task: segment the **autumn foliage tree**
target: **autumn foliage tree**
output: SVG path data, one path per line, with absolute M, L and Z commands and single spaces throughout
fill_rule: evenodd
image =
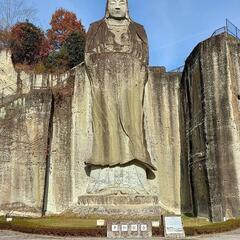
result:
M 45 39 L 44 34 L 40 29 L 31 23 L 27 22 L 21 22 L 23 23 L 18 23 L 12 27 L 11 32 L 11 44 L 12 58 L 14 63 L 28 64 L 32 64 L 37 62 L 41 56 L 40 55 L 41 50 L 42 48 L 42 44 Z
M 76 32 L 77 31 L 83 34 L 84 36 L 85 32 L 85 31 L 83 26 L 80 20 L 78 20 L 76 14 L 73 13 L 62 8 L 56 10 L 52 17 L 50 24 L 51 25 L 51 29 L 49 29 L 47 34 L 50 42 L 52 46 L 56 49 L 60 49 L 63 44 L 72 32 Z
M 37 11 L 33 6 L 28 3 L 30 1 L 24 0 L 0 0 L 0 48 L 9 48 L 11 42 L 10 35 L 10 31 L 12 26 L 18 22 L 22 22 L 26 20 L 26 19 L 30 20 L 34 20 L 36 16 Z
M 0 31 L 0 46 L 0 47 L 4 47 L 4 43 L 1 39 L 6 39 L 10 37 L 10 46 L 12 53 L 12 57 L 14 64 L 19 64 L 18 67 L 30 68 L 37 72 L 45 72 L 60 73 L 76 66 L 84 60 L 84 53 L 86 34 L 83 26 L 74 13 L 68 11 L 61 8 L 56 11 L 53 15 L 50 23 L 52 28 L 48 30 L 46 36 L 41 29 L 28 21 L 15 24 L 11 29 L 9 37 Z M 30 65 L 32 66 L 25 66 Z

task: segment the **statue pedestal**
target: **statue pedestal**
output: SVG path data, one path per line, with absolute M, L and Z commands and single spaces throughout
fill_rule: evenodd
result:
M 78 205 L 72 209 L 73 213 L 79 216 L 84 217 L 97 217 L 101 218 L 122 219 L 135 219 L 158 218 L 166 212 L 160 207 L 159 202 L 157 196 L 121 195 L 85 195 L 78 198 Z

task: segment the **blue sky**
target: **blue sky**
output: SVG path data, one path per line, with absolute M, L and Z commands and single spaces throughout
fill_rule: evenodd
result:
M 140 23 L 145 26 L 149 41 L 150 57 L 150 65 L 155 66 L 165 66 L 169 70 L 173 69 L 184 64 L 186 58 L 197 43 L 209 37 L 215 29 L 224 26 L 226 17 L 240 28 L 240 0 L 145 0 L 129 0 L 130 14 L 133 20 Z M 57 8 L 62 7 L 75 12 L 87 29 L 90 23 L 102 18 L 105 10 L 106 0 L 32 0 L 34 5 L 38 10 L 38 16 L 37 24 L 45 29 L 49 28 L 49 23 L 52 14 Z

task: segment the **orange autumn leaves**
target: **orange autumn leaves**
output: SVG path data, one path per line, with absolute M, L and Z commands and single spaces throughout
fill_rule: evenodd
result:
M 36 69 L 36 65 L 40 72 L 51 72 L 55 73 L 60 71 L 65 71 L 75 66 L 84 60 L 84 53 L 86 33 L 84 27 L 81 22 L 77 17 L 75 13 L 59 8 L 52 16 L 50 23 L 51 28 L 45 32 L 41 29 L 28 21 L 15 24 L 11 29 L 9 33 L 10 36 L 9 45 L 12 51 L 12 57 L 14 64 L 23 66 L 23 69 L 30 68 Z
M 76 16 L 77 15 L 72 12 L 66 11 L 65 9 L 59 8 L 52 16 L 52 18 L 50 23 L 51 27 L 52 28 L 48 30 L 47 35 L 51 45 L 56 49 L 60 48 L 61 46 L 66 40 L 70 35 L 73 32 L 80 32 L 84 34 L 85 34 L 85 30 L 83 26 Z

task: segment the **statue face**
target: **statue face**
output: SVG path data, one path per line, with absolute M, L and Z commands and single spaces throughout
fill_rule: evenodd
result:
M 126 0 L 109 0 L 108 7 L 108 9 L 110 17 L 118 19 L 122 19 L 126 17 L 127 13 L 127 4 Z

